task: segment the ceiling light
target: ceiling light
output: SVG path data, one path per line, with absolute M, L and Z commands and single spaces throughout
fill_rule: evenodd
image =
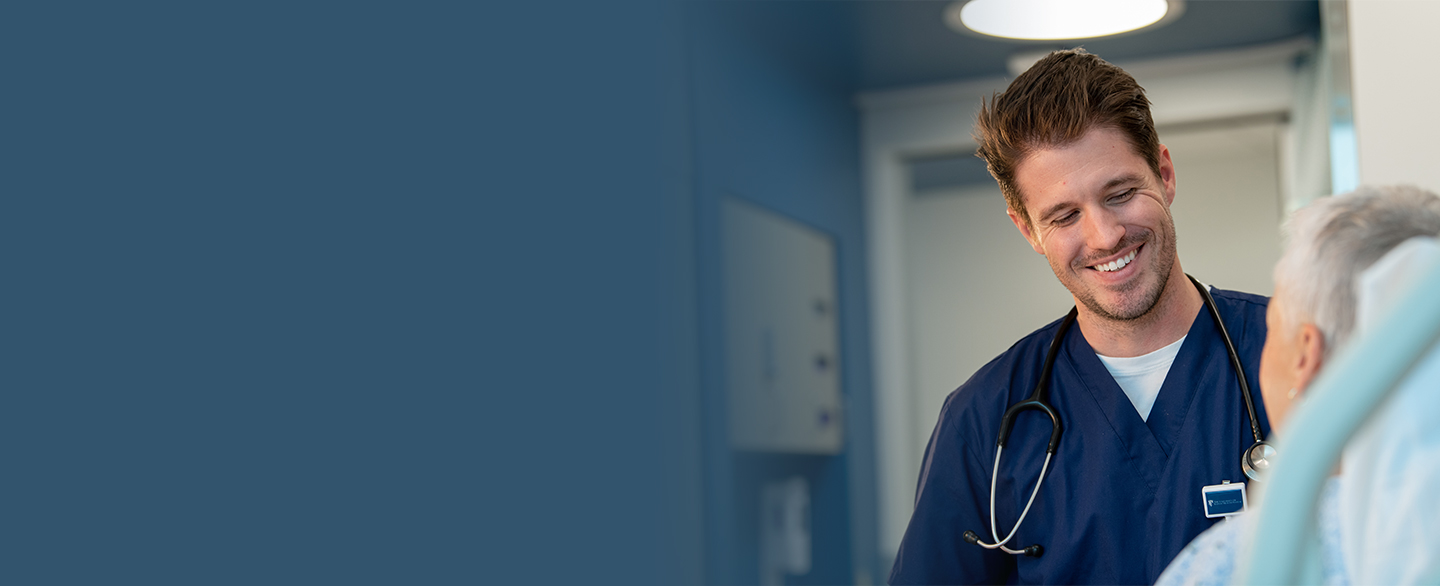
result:
M 991 36 L 1028 40 L 1055 40 L 1100 37 L 1131 31 L 1173 19 L 1179 15 L 1181 0 L 970 0 L 953 3 L 946 11 L 945 18 L 951 28 L 963 31 L 968 30 Z

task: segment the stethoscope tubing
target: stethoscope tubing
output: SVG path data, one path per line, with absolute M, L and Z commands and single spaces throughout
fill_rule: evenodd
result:
M 1263 439 L 1258 422 L 1257 411 L 1255 407 L 1248 383 L 1244 375 L 1244 371 L 1236 350 L 1227 329 L 1216 308 L 1213 298 L 1207 289 L 1191 276 L 1187 275 L 1202 296 L 1209 311 L 1220 332 L 1239 385 L 1247 409 L 1252 435 L 1257 443 L 1262 443 Z
M 1054 452 L 1048 452 L 1039 477 L 1030 497 L 1016 524 L 1004 540 L 999 540 L 995 515 L 996 481 L 998 477 L 998 467 L 1003 446 L 998 448 L 992 473 L 992 481 L 990 493 L 990 516 L 992 535 L 995 543 L 988 544 L 977 540 L 976 544 L 987 549 L 994 549 L 998 548 L 1008 553 L 1015 554 L 1023 554 L 1025 550 L 1014 550 L 1004 546 L 1013 538 L 1031 508 L 1038 493 L 1040 487 L 1043 482 L 1044 476 Z

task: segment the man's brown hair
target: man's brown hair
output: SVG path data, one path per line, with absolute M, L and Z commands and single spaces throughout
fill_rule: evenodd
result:
M 1144 91 L 1128 73 L 1081 48 L 1051 52 L 1015 79 L 1003 93 L 993 95 L 987 105 L 983 99 L 975 128 L 975 138 L 979 145 L 976 154 L 987 162 L 988 169 L 999 185 L 1009 207 L 1021 216 L 1028 225 L 1031 221 L 1015 182 L 1017 166 L 1036 150 L 1066 146 L 1080 139 L 1092 128 L 1106 126 L 1118 129 L 1129 141 L 1135 153 L 1146 161 L 1154 173 L 1159 176 L 1159 142 Z

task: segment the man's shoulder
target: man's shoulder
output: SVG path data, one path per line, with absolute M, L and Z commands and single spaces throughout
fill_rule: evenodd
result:
M 1265 296 L 1240 291 L 1223 289 L 1218 287 L 1212 287 L 1210 291 L 1213 297 L 1218 301 L 1222 299 L 1230 302 L 1235 305 L 1257 307 L 1263 311 L 1268 305 L 1270 298 Z
M 1012 402 L 1012 389 L 1022 389 L 1026 395 L 1033 386 L 1045 354 L 1063 320 L 1061 317 L 1022 337 L 1003 352 L 975 371 L 973 375 L 947 396 L 942 409 L 941 419 L 956 417 L 963 412 L 977 408 L 983 411 L 992 411 L 995 403 L 1002 410 Z
M 1215 287 L 1211 289 L 1211 294 L 1217 304 L 1217 308 L 1227 320 L 1238 319 L 1248 322 L 1258 320 L 1261 332 L 1263 333 L 1264 320 L 1270 298 L 1255 294 Z
M 1253 353 L 1257 358 L 1263 344 L 1267 332 L 1266 315 L 1269 301 L 1269 297 L 1238 291 L 1212 288 L 1211 294 L 1232 338 L 1241 346 L 1242 353 Z M 1249 347 L 1249 352 L 1243 349 Z

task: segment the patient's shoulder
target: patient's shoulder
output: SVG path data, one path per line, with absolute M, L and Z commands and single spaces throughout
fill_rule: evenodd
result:
M 1196 537 L 1169 564 L 1157 580 L 1156 586 L 1222 585 L 1231 583 L 1235 567 L 1235 562 L 1240 523 L 1237 519 L 1218 523 Z

